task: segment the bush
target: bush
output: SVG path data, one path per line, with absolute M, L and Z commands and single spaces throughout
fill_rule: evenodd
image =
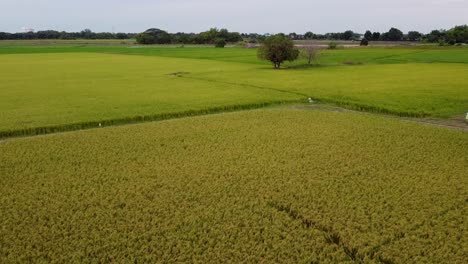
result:
M 310 65 L 313 63 L 317 62 L 320 55 L 320 51 L 318 47 L 311 45 L 310 45 L 303 47 L 300 51 L 300 55 L 301 57 L 306 59 L 309 65 Z
M 146 45 L 155 44 L 156 42 L 154 36 L 147 34 L 143 33 L 136 35 L 136 40 L 138 44 L 142 44 Z
M 456 42 L 454 39 L 450 39 L 448 42 L 448 44 L 453 46 L 454 44 L 455 46 Z
M 368 46 L 369 42 L 366 38 L 365 38 L 361 40 L 360 45 L 361 46 Z
M 215 47 L 218 48 L 224 48 L 226 44 L 226 41 L 223 39 L 216 39 L 215 42 Z
M 338 45 L 337 44 L 336 42 L 330 42 L 328 46 L 329 49 L 336 49 Z

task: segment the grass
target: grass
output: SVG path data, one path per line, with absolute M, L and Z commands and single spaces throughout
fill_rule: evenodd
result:
M 248 110 L 277 104 L 306 101 L 308 97 L 348 108 L 406 116 L 450 117 L 468 110 L 468 54 L 464 47 L 357 48 L 323 52 L 319 66 L 304 67 L 302 61 L 286 64 L 288 68 L 277 71 L 255 57 L 256 49 L 192 47 L 123 47 L 113 43 L 55 43 L 53 47 L 41 42 L 25 47 L 18 43 L 0 43 L 0 149 L 0 262 L 222 262 L 351 263 L 465 263 L 467 246 L 468 134 L 375 115 L 284 106 L 258 110 Z M 11 137 L 64 132 L 68 133 L 22 138 Z M 159 122 L 110 127 L 105 126 L 154 121 Z M 105 128 L 75 131 L 100 126 Z
M 464 63 L 417 63 L 426 53 L 425 62 L 457 58 L 461 61 L 466 60 L 462 48 L 435 49 L 421 48 L 404 49 L 398 48 L 386 49 L 378 48 L 329 51 L 324 54 L 322 67 L 296 68 L 278 71 L 271 70 L 269 65 L 256 59 L 254 50 L 247 49 L 181 48 L 144 47 L 140 48 L 104 47 L 54 47 L 17 47 L 0 49 L 0 70 L 4 75 L 0 87 L 0 137 L 39 134 L 56 131 L 94 127 L 100 124 L 113 124 L 191 115 L 195 113 L 216 112 L 220 109 L 238 109 L 291 101 L 306 100 L 308 96 L 318 100 L 355 109 L 387 113 L 405 116 L 425 116 L 448 117 L 465 112 L 468 106 L 467 87 L 468 65 Z M 336 66 L 344 59 L 360 63 L 350 66 Z M 400 64 L 390 62 L 400 57 Z M 131 54 L 140 56 L 123 56 Z
M 268 65 L 268 63 L 260 61 L 256 58 L 257 49 L 232 48 L 218 49 L 209 46 L 195 46 L 187 45 L 183 48 L 179 45 L 139 46 L 122 47 L 102 44 L 98 45 L 85 45 L 78 42 L 74 45 L 62 45 L 59 43 L 51 45 L 7 45 L 0 40 L 0 54 L 20 54 L 43 53 L 90 53 L 88 52 L 123 54 L 128 55 L 138 55 L 179 58 L 206 59 L 220 61 Z M 341 65 L 346 62 L 362 63 L 369 64 L 422 63 L 433 63 L 437 62 L 446 63 L 468 63 L 468 47 L 464 46 L 460 47 L 416 46 L 414 47 L 372 47 L 331 50 L 323 50 L 320 62 L 323 65 Z M 292 66 L 304 64 L 304 59 L 296 63 L 287 63 L 288 66 Z
M 253 75 L 251 70 L 239 70 L 235 72 L 219 72 L 199 73 L 183 77 L 199 80 L 208 80 L 221 84 L 248 85 L 292 92 L 305 95 L 319 100 L 357 109 L 394 114 L 404 116 L 426 116 L 449 117 L 468 110 L 468 64 L 403 64 L 365 65 L 334 67 L 320 67 L 290 70 L 273 71 L 269 69 L 258 69 Z
M 156 116 L 180 115 L 181 113 L 207 111 L 211 109 L 245 107 L 252 105 L 260 105 L 304 99 L 295 94 L 235 85 L 219 85 L 208 81 L 180 78 L 172 73 L 187 72 L 194 74 L 198 72 L 210 72 L 237 69 L 242 66 L 204 60 L 197 61 L 184 59 L 82 53 L 80 54 L 49 54 L 5 55 L 1 56 L 0 71 L 5 74 L 0 85 L 0 113 L 0 131 L 7 135 L 13 133 L 21 134 L 35 128 L 58 127 L 68 125 L 77 128 L 76 124 L 103 123 L 124 119 L 128 120 Z
M 0 262 L 221 262 L 228 260 L 235 262 L 374 262 L 397 263 L 432 262 L 464 263 L 468 233 L 466 224 L 468 188 L 467 169 L 468 134 L 388 118 L 355 113 L 298 110 L 280 108 L 215 115 L 66 133 L 31 138 L 9 139 L 0 142 L 0 246 Z

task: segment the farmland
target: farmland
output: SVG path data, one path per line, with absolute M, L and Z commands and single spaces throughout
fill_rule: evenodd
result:
M 348 49 L 324 52 L 318 67 L 298 67 L 301 62 L 291 63 L 288 69 L 279 72 L 271 71 L 269 65 L 256 59 L 254 50 L 235 48 L 226 49 L 200 48 L 65 47 L 14 47 L 0 48 L 0 70 L 4 75 L 0 84 L 0 112 L 0 135 L 32 134 L 97 126 L 98 123 L 109 124 L 131 122 L 135 120 L 153 120 L 173 115 L 184 115 L 206 111 L 247 108 L 278 103 L 304 101 L 310 98 L 351 108 L 407 116 L 450 117 L 464 112 L 468 103 L 468 60 L 466 48 L 390 48 Z
M 302 60 L 286 64 L 285 69 L 273 70 L 270 64 L 256 59 L 256 49 L 159 46 L 144 47 L 125 44 L 71 41 L 40 45 L 23 45 L 19 42 L 0 42 L 0 240 L 0 263 L 33 262 L 183 262 L 348 263 L 465 263 L 468 256 L 468 142 L 467 125 L 462 119 L 460 131 L 421 123 L 429 118 L 441 123 L 468 112 L 468 49 L 464 47 L 443 47 L 429 46 L 324 50 L 315 66 L 306 66 Z
M 1 256 L 3 260 L 24 262 L 32 259 L 44 261 L 112 261 L 121 260 L 218 262 L 224 260 L 259 262 L 332 262 L 345 261 L 441 262 L 462 263 L 465 257 L 468 233 L 466 224 L 468 187 L 467 168 L 468 134 L 370 115 L 276 108 L 118 127 L 4 141 L 0 143 L 1 175 Z

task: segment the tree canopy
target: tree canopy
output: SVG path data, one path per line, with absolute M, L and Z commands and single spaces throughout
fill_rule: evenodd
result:
M 457 26 L 453 28 L 448 31 L 447 32 L 448 39 L 454 40 L 457 43 L 468 43 L 468 25 L 464 25 L 460 26 Z
M 278 34 L 272 36 L 265 39 L 262 44 L 258 50 L 258 56 L 260 59 L 267 60 L 273 63 L 275 69 L 279 69 L 284 61 L 293 61 L 297 59 L 299 55 L 299 51 L 294 45 L 293 41 L 287 36 L 283 34 Z
M 151 28 L 142 33 L 137 35 L 136 39 L 139 44 L 167 44 L 171 43 L 171 38 L 170 34 L 165 31 L 155 28 Z
M 388 32 L 381 35 L 381 39 L 387 41 L 400 41 L 402 40 L 404 35 L 402 31 L 396 28 L 391 28 Z

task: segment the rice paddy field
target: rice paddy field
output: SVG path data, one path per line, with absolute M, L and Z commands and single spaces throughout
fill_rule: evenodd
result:
M 152 47 L 100 45 L 10 45 L 3 43 L 0 47 L 0 263 L 129 262 L 144 263 L 200 262 L 295 263 L 467 263 L 468 256 L 468 133 L 463 119 L 459 130 L 427 124 L 426 119 L 445 121 L 468 113 L 468 49 L 464 47 L 430 47 L 358 48 L 323 51 L 318 64 L 307 68 L 302 61 L 287 64 L 283 70 L 273 70 L 269 64 L 256 59 L 256 49 L 193 47 Z

